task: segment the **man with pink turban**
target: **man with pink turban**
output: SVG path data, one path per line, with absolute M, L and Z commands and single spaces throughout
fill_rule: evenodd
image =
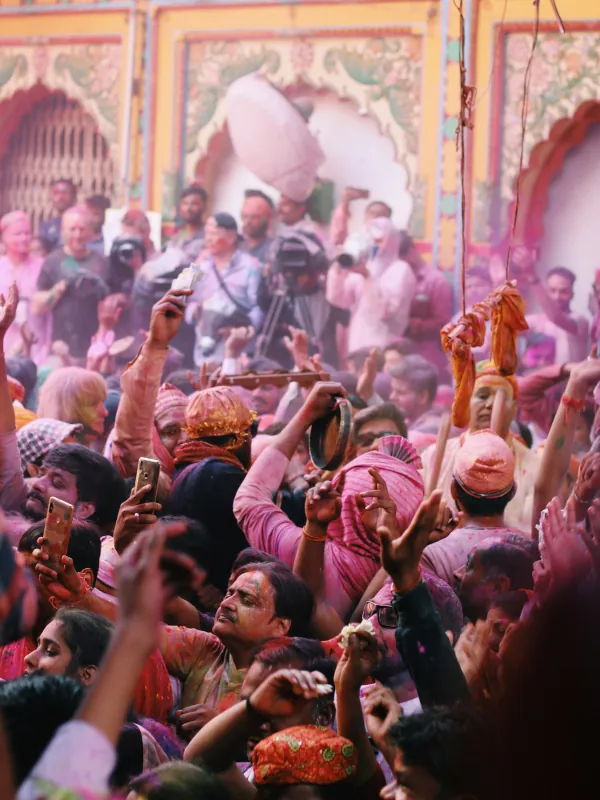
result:
M 490 537 L 510 533 L 522 534 L 519 530 L 506 527 L 504 520 L 505 508 L 516 493 L 515 472 L 515 458 L 511 449 L 503 439 L 489 430 L 479 430 L 467 437 L 458 451 L 454 462 L 451 492 L 457 507 L 463 516 L 460 525 L 448 537 L 426 547 L 422 559 L 422 566 L 430 570 L 449 584 L 453 585 L 455 573 L 466 564 L 468 554 L 479 542 Z
M 497 392 L 502 391 L 507 395 L 500 427 L 499 434 L 513 453 L 516 490 L 506 509 L 506 524 L 523 532 L 525 536 L 530 536 L 535 484 L 539 471 L 541 459 L 539 455 L 531 451 L 511 434 L 511 425 L 516 417 L 518 406 L 518 385 L 514 376 L 503 376 L 493 362 L 489 361 L 477 364 L 477 374 L 470 406 L 470 416 L 469 429 L 459 437 L 449 439 L 446 445 L 436 488 L 442 490 L 444 500 L 449 506 L 456 508 L 451 489 L 453 478 L 455 460 L 462 445 L 474 432 L 490 428 L 493 404 Z M 437 444 L 433 444 L 422 453 L 424 482 L 428 488 L 435 461 Z
M 372 479 L 368 469 L 376 466 L 385 480 L 396 505 L 398 525 L 402 531 L 408 527 L 423 497 L 423 483 L 418 471 L 417 452 L 403 439 L 406 450 L 403 460 L 384 452 L 369 452 L 350 462 L 343 470 L 344 478 L 341 517 L 329 525 L 324 557 L 326 596 L 327 602 L 343 619 L 353 609 L 379 568 L 379 541 L 364 526 L 354 495 L 372 489 Z M 339 383 L 318 383 L 312 390 L 303 407 L 281 433 L 273 438 L 273 445 L 260 455 L 246 477 L 235 498 L 234 513 L 251 546 L 274 555 L 292 567 L 302 532 L 273 501 L 285 474 L 288 464 L 302 437 L 313 423 L 330 411 L 344 391 Z M 341 473 L 334 480 L 334 486 L 338 485 Z

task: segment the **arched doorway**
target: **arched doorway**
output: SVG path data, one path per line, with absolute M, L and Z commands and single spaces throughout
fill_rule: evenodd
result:
M 80 201 L 93 194 L 103 194 L 112 201 L 117 197 L 117 172 L 111 158 L 107 142 L 99 131 L 93 118 L 74 100 L 61 93 L 52 93 L 39 100 L 22 117 L 9 140 L 0 168 L 0 212 L 4 213 L 17 208 L 29 212 L 35 230 L 41 221 L 51 216 L 52 210 L 49 189 L 51 183 L 58 178 L 71 178 L 77 187 Z

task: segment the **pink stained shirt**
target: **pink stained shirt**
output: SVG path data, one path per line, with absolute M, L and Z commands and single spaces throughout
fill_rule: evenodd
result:
M 489 538 L 504 536 L 509 533 L 513 533 L 523 537 L 523 532 L 514 528 L 505 527 L 501 528 L 467 527 L 455 529 L 447 538 L 427 546 L 424 551 L 421 561 L 421 566 L 429 570 L 450 585 L 454 585 L 455 573 L 466 565 L 468 555 L 477 544 Z
M 27 263 L 16 267 L 6 254 L 0 257 L 0 293 L 7 297 L 9 288 L 12 282 L 16 282 L 19 293 L 20 302 L 15 321 L 6 333 L 4 346 L 5 354 L 10 355 L 17 351 L 21 343 L 21 328 L 23 323 L 27 321 L 29 329 L 35 334 L 38 340 L 32 347 L 31 356 L 36 363 L 41 364 L 48 355 L 51 335 L 51 315 L 32 314 L 31 301 L 37 289 L 37 282 L 42 264 L 42 259 L 31 257 Z
M 360 598 L 380 566 L 378 541 L 374 541 L 357 517 L 358 513 L 351 494 L 371 487 L 367 467 L 377 464 L 397 501 L 399 525 L 404 529 L 408 526 L 423 496 L 422 482 L 415 467 L 384 454 L 369 453 L 352 462 L 345 468 L 346 480 L 342 502 L 342 516 L 329 526 L 324 553 L 325 591 L 327 601 L 344 619 Z M 293 565 L 302 532 L 273 501 L 288 466 L 288 460 L 279 450 L 270 447 L 259 456 L 238 491 L 234 504 L 234 513 L 250 545 L 277 557 L 289 565 Z M 370 485 L 364 485 L 366 475 Z
M 367 279 L 361 275 L 334 265 L 328 271 L 326 287 L 327 300 L 336 306 L 350 310 L 351 316 L 348 335 L 348 351 L 352 352 L 364 347 L 377 347 L 382 348 L 404 336 L 409 322 L 410 307 L 416 284 L 416 278 L 410 266 L 401 260 L 396 260 L 391 263 L 377 276 L 373 275 Z

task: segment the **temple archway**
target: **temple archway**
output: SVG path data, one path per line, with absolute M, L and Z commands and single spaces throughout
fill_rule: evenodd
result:
M 49 186 L 56 178 L 70 178 L 77 187 L 80 201 L 93 194 L 103 194 L 112 201 L 117 199 L 117 172 L 106 140 L 92 116 L 75 100 L 60 92 L 52 92 L 39 85 L 12 100 L 13 115 L 12 131 L 3 143 L 0 171 L 0 213 L 19 208 L 30 214 L 34 229 L 52 213 Z

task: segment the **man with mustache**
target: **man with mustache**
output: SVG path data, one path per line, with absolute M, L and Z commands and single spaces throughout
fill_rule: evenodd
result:
M 246 564 L 233 572 L 228 589 L 216 613 L 212 634 L 182 627 L 164 626 L 161 633 L 161 651 L 169 673 L 182 681 L 181 710 L 178 714 L 182 734 L 190 737 L 212 718 L 238 701 L 242 685 L 252 658 L 253 651 L 265 641 L 291 636 L 304 636 L 313 610 L 313 596 L 305 583 L 282 563 L 267 562 Z

